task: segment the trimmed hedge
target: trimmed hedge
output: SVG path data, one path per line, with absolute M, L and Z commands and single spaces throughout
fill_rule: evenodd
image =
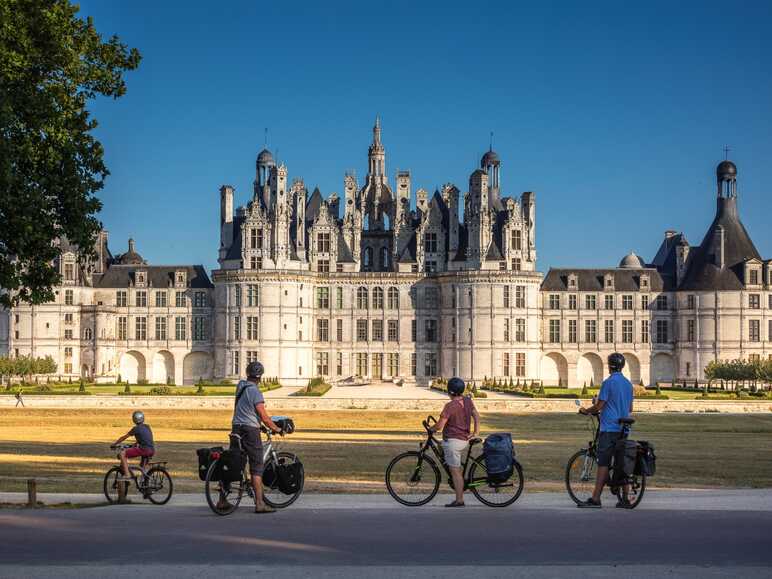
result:
M 304 388 L 299 390 L 292 394 L 294 396 L 316 396 L 314 397 L 322 396 L 330 390 L 332 386 L 329 384 L 324 382 L 322 378 L 315 378 L 311 380 L 310 379 L 308 385 Z

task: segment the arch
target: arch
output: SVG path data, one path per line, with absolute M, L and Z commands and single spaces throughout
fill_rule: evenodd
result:
M 381 247 L 380 252 L 380 263 L 382 271 L 389 271 L 389 251 L 388 247 Z
M 366 287 L 362 286 L 357 289 L 357 309 L 368 309 L 368 291 Z
M 673 380 L 675 376 L 675 365 L 672 355 L 665 353 L 658 353 L 652 357 L 651 366 L 651 380 L 652 384 L 659 382 L 669 382 Z
M 174 359 L 172 354 L 168 351 L 162 350 L 154 354 L 152 360 L 152 367 L 151 380 L 153 383 L 164 384 L 174 380 Z
M 560 353 L 553 352 L 543 356 L 540 365 L 540 377 L 544 385 L 558 385 L 558 383 L 567 384 L 568 372 L 568 364 L 566 358 Z
M 140 353 L 136 351 L 128 351 L 121 355 L 119 366 L 119 372 L 122 380 L 129 383 L 138 383 L 138 381 L 146 379 L 146 364 L 145 357 Z
M 631 353 L 623 353 L 625 360 L 625 366 L 622 373 L 626 377 L 636 386 L 641 381 L 640 367 L 640 363 L 636 355 Z
M 399 309 L 399 293 L 397 287 L 390 287 L 388 290 L 388 309 Z
M 603 380 L 604 366 L 603 362 L 599 355 L 595 353 L 586 353 L 580 357 L 577 363 L 577 384 L 582 385 L 587 384 L 588 388 L 591 384 L 599 387 Z
M 202 379 L 207 380 L 212 378 L 213 362 L 211 354 L 204 352 L 191 352 L 184 357 L 183 362 L 183 384 L 194 384 Z
M 88 341 L 92 341 L 93 333 L 91 328 L 85 328 L 84 333 L 84 340 Z
M 375 287 L 373 290 L 372 304 L 374 309 L 384 309 L 384 293 L 383 288 L 379 287 Z

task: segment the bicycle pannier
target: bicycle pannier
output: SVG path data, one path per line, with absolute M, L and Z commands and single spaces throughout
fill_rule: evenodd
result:
M 207 473 L 212 462 L 218 458 L 224 449 L 220 445 L 220 447 L 203 448 L 197 449 L 198 463 L 198 473 L 200 480 L 205 481 Z
M 240 450 L 225 450 L 221 453 L 218 464 L 220 465 L 219 471 L 221 480 L 225 482 L 232 482 L 241 480 L 243 469 L 242 456 Z
M 291 495 L 297 492 L 302 481 L 302 464 L 298 461 L 275 465 L 276 485 L 279 491 L 287 495 Z
M 486 473 L 486 477 L 489 483 L 503 483 L 513 475 L 514 451 L 511 434 L 507 433 L 496 433 L 488 436 L 485 440 L 483 446 L 483 452 L 485 463 Z
M 614 478 L 618 480 L 624 477 L 633 475 L 635 469 L 638 453 L 638 442 L 627 439 L 619 439 L 615 445 L 614 468 Z
M 262 477 L 262 481 L 265 488 L 273 489 L 277 488 L 277 480 L 275 463 L 272 461 L 270 461 L 265 465 Z
M 639 475 L 643 474 L 649 477 L 654 476 L 656 471 L 656 458 L 654 450 L 654 445 L 646 441 L 638 441 L 639 447 L 637 460 L 635 468 L 635 474 Z

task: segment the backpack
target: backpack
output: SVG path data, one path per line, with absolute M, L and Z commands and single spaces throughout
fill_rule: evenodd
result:
M 198 475 L 200 480 L 205 481 L 206 479 L 207 473 L 213 461 L 218 459 L 223 451 L 223 447 L 219 446 L 220 447 L 202 448 L 197 449 L 198 463 Z
M 646 441 L 638 441 L 638 455 L 635 467 L 635 474 L 640 475 L 642 474 L 648 477 L 656 475 L 656 457 L 653 444 Z
M 483 446 L 483 452 L 488 483 L 503 483 L 512 476 L 514 468 L 514 451 L 511 434 L 507 433 L 496 433 L 488 436 L 485 440 Z

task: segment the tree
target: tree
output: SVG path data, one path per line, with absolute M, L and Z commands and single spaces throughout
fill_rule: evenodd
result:
M 21 301 L 37 304 L 54 300 L 52 287 L 61 281 L 54 262 L 61 251 L 55 241 L 64 238 L 78 248 L 82 261 L 92 256 L 95 238 L 101 226 L 96 216 L 102 205 L 95 195 L 103 186 L 108 171 L 103 161 L 103 147 L 91 133 L 98 124 L 86 108 L 87 102 L 99 95 L 117 98 L 127 92 L 122 73 L 137 68 L 141 58 L 137 50 L 128 48 L 114 35 L 105 43 L 90 19 L 77 18 L 78 7 L 65 0 L 0 0 L 0 161 L 0 286 L 8 291 L 0 294 L 0 305 L 8 307 Z

